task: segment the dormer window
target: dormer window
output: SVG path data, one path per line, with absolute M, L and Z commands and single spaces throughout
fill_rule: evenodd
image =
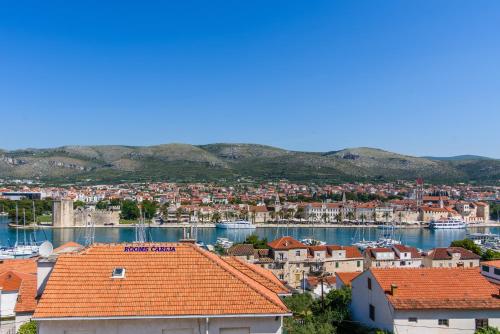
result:
M 114 267 L 112 274 L 112 278 L 124 278 L 125 276 L 125 268 L 121 267 L 116 267 L 115 269 Z

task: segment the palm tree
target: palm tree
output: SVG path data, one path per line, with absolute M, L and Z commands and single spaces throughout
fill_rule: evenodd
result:
M 385 219 L 386 224 L 388 223 L 388 219 L 390 215 L 389 212 L 385 211 L 383 215 Z
M 354 220 L 355 216 L 353 212 L 351 211 L 349 211 L 347 215 L 348 220 L 350 221 Z
M 364 224 L 364 222 L 367 217 L 366 216 L 363 212 L 360 216 L 360 218 L 362 222 L 363 226 Z
M 335 215 L 335 219 L 337 223 L 341 223 L 343 219 L 342 220 L 342 215 L 339 211 L 339 213 Z
M 221 216 L 219 212 L 220 211 L 217 211 L 212 214 L 211 221 L 215 223 L 219 222 L 221 218 Z
M 181 217 L 183 213 L 183 209 L 182 208 L 178 208 L 176 211 L 176 217 L 177 223 L 181 223 Z
M 329 216 L 325 213 L 324 212 L 321 216 L 321 219 L 324 221 L 322 222 L 326 224 L 326 221 L 328 217 Z
M 372 218 L 374 223 L 378 222 L 377 221 L 377 215 L 375 211 L 372 213 Z
M 295 218 L 298 218 L 301 223 L 302 221 L 304 212 L 304 208 L 303 207 L 299 207 L 295 213 Z

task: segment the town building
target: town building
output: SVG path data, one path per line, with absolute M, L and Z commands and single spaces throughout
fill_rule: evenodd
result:
M 367 248 L 363 253 L 364 259 L 364 269 L 366 270 L 370 268 L 393 268 L 402 267 L 406 268 L 410 267 L 417 268 L 422 266 L 422 256 L 416 248 L 403 245 L 394 245 L 390 247 Z
M 383 269 L 371 268 L 352 280 L 352 294 L 351 311 L 353 319 L 368 327 L 378 328 L 395 333 L 417 334 L 424 333 L 429 334 L 448 333 L 473 334 L 477 329 L 489 326 L 500 327 L 500 298 L 498 288 L 486 280 L 477 269 L 451 268 L 387 268 Z
M 323 245 L 321 246 L 308 246 L 291 237 L 287 236 L 275 240 L 268 243 L 270 249 L 263 252 L 258 252 L 254 253 L 254 262 L 264 267 L 271 270 L 280 280 L 284 281 L 290 286 L 294 288 L 300 287 L 303 280 L 309 276 L 316 276 L 319 274 L 327 274 L 334 275 L 336 271 L 347 272 L 358 272 L 363 270 L 363 257 L 357 248 L 353 246 Z
M 481 274 L 491 282 L 495 284 L 500 285 L 500 260 L 494 260 L 490 261 L 486 261 L 481 263 Z
M 436 248 L 431 250 L 424 254 L 422 263 L 424 267 L 435 267 L 439 268 L 446 267 L 479 267 L 481 257 L 478 255 L 468 250 L 461 247 L 449 247 L 445 248 Z
M 361 272 L 338 272 L 334 275 L 336 275 L 336 289 L 340 289 L 344 287 L 350 287 L 351 285 L 351 281 L 355 278 L 361 274 Z
M 3 333 L 16 333 L 20 326 L 25 322 L 29 321 L 34 312 L 36 307 L 37 287 L 37 264 L 35 259 L 5 259 L 0 262 L 0 319 L 13 319 L 11 320 L 2 320 L 0 331 Z
M 282 333 L 283 318 L 291 314 L 277 294 L 285 289 L 279 281 L 264 273 L 263 269 L 244 264 L 238 260 L 224 259 L 189 243 L 130 243 L 126 244 L 95 244 L 76 253 L 61 254 L 51 274 L 33 317 L 38 323 L 40 334 L 53 334 L 90 333 L 95 334 L 114 333 L 118 334 L 139 333 L 145 334 L 160 333 L 190 334 L 195 333 L 221 334 Z

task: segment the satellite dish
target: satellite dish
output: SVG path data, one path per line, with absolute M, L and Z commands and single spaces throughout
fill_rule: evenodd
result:
M 39 255 L 46 258 L 50 256 L 53 252 L 53 246 L 51 242 L 47 241 L 46 241 L 42 243 L 39 248 Z

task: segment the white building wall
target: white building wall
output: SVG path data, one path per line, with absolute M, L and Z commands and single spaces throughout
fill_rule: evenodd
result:
M 490 327 L 500 327 L 500 310 L 495 310 L 491 311 L 487 310 L 431 310 L 429 311 L 396 311 L 394 322 L 395 327 L 394 332 L 400 334 L 418 334 L 422 333 L 429 334 L 473 334 L 475 330 L 476 319 L 488 319 Z M 449 326 L 438 326 L 438 319 L 449 319 Z M 417 318 L 417 322 L 410 322 L 407 320 L 411 317 Z
M 365 271 L 353 280 L 351 281 L 352 293 L 351 311 L 353 320 L 358 321 L 369 327 L 384 329 L 389 331 L 393 331 L 393 320 L 391 315 L 393 311 L 383 291 L 369 271 Z M 369 305 L 372 304 L 375 308 L 375 321 L 372 321 L 369 316 Z M 368 290 L 368 278 L 371 278 L 372 289 Z
M 248 333 L 255 334 L 282 334 L 282 321 L 281 317 L 250 317 L 248 318 L 209 318 L 208 331 L 206 331 L 206 318 L 190 319 L 148 319 L 126 320 L 81 320 L 39 321 L 39 334 L 138 334 L 196 334 L 200 333 L 217 334 L 223 333 L 222 329 L 248 329 Z
M 1 291 L 0 306 L 0 313 L 1 317 L 4 317 L 13 316 L 16 303 L 17 303 L 18 292 L 17 291 L 13 292 L 9 292 Z

